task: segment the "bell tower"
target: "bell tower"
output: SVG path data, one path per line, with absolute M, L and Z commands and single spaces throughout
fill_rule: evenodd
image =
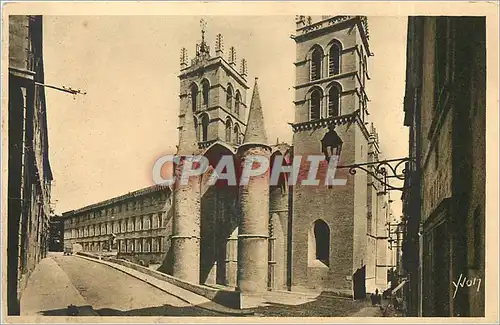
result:
M 245 59 L 241 60 L 238 65 L 235 48 L 231 46 L 225 55 L 223 37 L 220 33 L 215 36 L 215 53 L 213 57 L 206 39 L 206 22 L 201 19 L 201 41 L 196 44 L 196 51 L 194 56 L 190 61 L 186 47 L 181 49 L 180 64 L 180 100 L 179 125 L 183 125 L 183 119 L 187 109 L 192 110 L 199 148 L 205 148 L 217 141 L 222 141 L 232 145 L 238 145 L 242 143 L 246 128 L 246 116 L 247 112 L 246 99 L 246 93 L 249 88 L 247 84 L 247 63 Z
M 314 164 L 307 161 L 307 157 L 321 156 L 318 185 L 301 185 L 301 176 L 293 189 L 292 258 L 292 290 L 331 290 L 355 296 L 363 296 L 365 289 L 365 278 L 367 259 L 367 222 L 368 186 L 366 173 L 360 172 L 350 176 L 346 169 L 337 169 L 335 179 L 346 179 L 345 185 L 327 185 L 321 170 L 326 170 L 331 154 L 339 156 L 338 165 L 344 165 L 367 161 L 370 134 L 365 125 L 368 98 L 365 89 L 365 83 L 368 78 L 367 59 L 370 55 L 367 17 L 353 16 L 296 16 L 296 33 L 292 37 L 296 43 L 295 121 L 292 125 L 294 157 L 303 156 L 299 175 L 307 175 L 309 167 Z M 337 147 L 330 151 L 332 144 Z

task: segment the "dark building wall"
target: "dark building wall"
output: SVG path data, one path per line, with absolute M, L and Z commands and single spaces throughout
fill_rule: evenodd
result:
M 47 122 L 44 89 L 34 83 L 44 83 L 42 33 L 42 16 L 9 16 L 9 132 L 8 213 L 8 313 L 14 315 L 19 313 L 18 301 L 29 276 L 40 259 L 46 256 L 48 241 L 50 206 L 50 185 L 52 178 L 48 156 Z
M 405 272 L 410 281 L 406 291 L 411 315 L 436 316 L 484 316 L 484 291 L 471 292 L 478 287 L 454 291 L 453 281 L 457 282 L 460 277 L 472 280 L 481 278 L 484 274 L 484 208 L 485 110 L 485 26 L 483 18 L 461 17 L 410 17 L 409 24 L 407 71 L 407 84 L 405 98 L 405 124 L 410 126 L 410 155 L 416 158 L 415 164 L 411 166 L 406 182 L 409 187 L 404 195 L 405 235 L 403 246 L 403 260 Z

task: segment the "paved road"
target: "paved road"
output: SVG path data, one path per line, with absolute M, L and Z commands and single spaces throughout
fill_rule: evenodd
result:
M 73 256 L 56 255 L 52 257 L 67 275 L 75 287 L 92 308 L 102 316 L 120 316 L 124 315 L 137 316 L 145 315 L 152 316 L 221 316 L 210 311 L 193 306 L 167 293 L 111 267 Z

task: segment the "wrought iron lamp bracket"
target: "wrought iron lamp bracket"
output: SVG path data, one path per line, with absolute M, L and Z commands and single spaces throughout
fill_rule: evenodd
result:
M 337 166 L 337 168 L 348 168 L 349 174 L 354 175 L 357 173 L 357 169 L 361 169 L 374 178 L 382 184 L 385 192 L 393 190 L 403 191 L 406 187 L 402 186 L 398 187 L 390 184 L 390 179 L 397 179 L 403 181 L 407 172 L 406 167 L 406 163 L 414 160 L 407 157 L 405 158 L 400 158 L 364 163 Z

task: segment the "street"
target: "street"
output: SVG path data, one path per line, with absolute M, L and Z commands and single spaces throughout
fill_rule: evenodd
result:
M 86 303 L 100 316 L 139 316 L 143 315 L 152 316 L 162 315 L 177 316 L 215 316 L 220 314 L 190 305 L 176 297 L 160 290 L 146 283 L 110 267 L 74 256 L 64 256 L 60 254 L 54 254 L 43 260 L 48 267 L 52 259 L 57 265 L 50 264 L 52 269 L 52 276 L 55 276 L 58 266 L 63 273 L 60 277 L 67 275 L 70 281 L 70 285 L 74 286 Z M 65 315 L 67 308 L 40 310 L 43 315 Z M 67 305 L 71 304 L 78 305 L 78 300 L 75 304 L 70 300 Z M 36 295 L 31 294 L 27 299 L 32 299 Z M 47 278 L 47 272 L 43 272 L 43 277 Z M 62 291 L 61 296 L 66 294 Z M 63 289 L 68 289 L 65 285 Z
M 54 316 L 68 316 L 68 306 L 73 305 L 79 316 L 228 316 L 227 310 L 213 309 L 213 305 L 202 303 L 189 303 L 177 297 L 185 298 L 186 293 L 179 295 L 182 290 L 174 286 L 172 290 L 177 289 L 176 293 L 170 294 L 153 286 L 126 273 L 104 264 L 77 256 L 65 256 L 60 253 L 51 253 L 48 257 L 42 260 L 31 276 L 30 281 L 21 300 L 21 309 L 22 315 L 29 316 L 37 315 Z M 269 302 L 255 309 L 255 316 L 268 316 L 309 317 L 313 316 L 334 317 L 343 317 L 352 315 L 363 316 L 379 316 L 377 310 L 372 307 L 368 307 L 366 301 L 354 301 L 343 298 L 337 298 L 326 295 L 320 295 L 314 299 L 307 299 L 295 296 L 277 294 L 281 303 Z

